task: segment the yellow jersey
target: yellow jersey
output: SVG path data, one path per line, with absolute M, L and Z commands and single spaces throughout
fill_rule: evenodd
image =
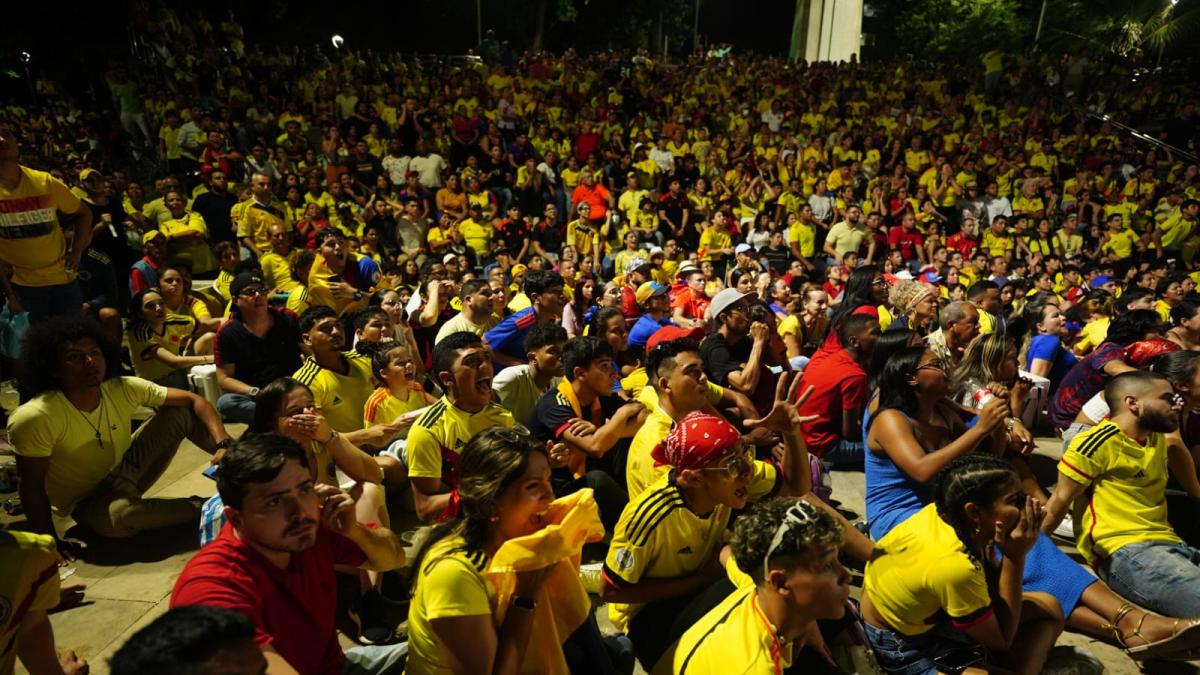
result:
M 1151 433 L 1144 446 L 1128 436 L 1109 419 L 1073 438 L 1057 467 L 1059 472 L 1087 489 L 1073 503 L 1073 516 L 1077 547 L 1086 560 L 1094 565 L 1128 544 L 1153 541 L 1181 542 L 1168 522 L 1165 490 L 1168 476 L 1166 441 L 1162 433 Z
M 367 427 L 377 424 L 389 424 L 402 414 L 418 410 L 426 406 L 424 390 L 419 384 L 414 382 L 410 384 L 408 397 L 402 400 L 393 395 L 386 387 L 379 387 L 370 396 L 364 406 L 363 417 L 363 426 Z M 397 437 L 407 437 L 406 430 Z
M 653 386 L 643 385 L 633 397 L 651 411 L 643 425 L 632 439 L 627 456 L 626 469 L 626 482 L 627 492 L 631 501 L 657 480 L 669 472 L 670 466 L 656 466 L 651 452 L 657 444 L 667 437 L 674 422 L 658 405 L 659 396 Z M 709 381 L 708 386 L 708 402 L 715 404 L 721 400 L 725 390 L 719 386 Z M 633 377 L 636 373 L 631 373 L 630 378 L 621 381 L 623 388 L 625 381 Z
M 171 261 L 186 264 L 194 274 L 201 274 L 209 272 L 217 267 L 216 258 L 206 240 L 178 250 L 171 257 Z M 198 233 L 207 239 L 208 233 L 205 221 L 198 213 L 190 212 L 179 218 L 170 218 L 160 224 L 159 229 L 170 238 L 182 235 Z
M 661 657 L 651 675 L 780 675 L 792 665 L 793 645 L 777 638 L 775 628 L 764 614 L 758 601 L 757 588 L 753 585 L 737 590 L 701 618 L 684 633 L 674 647 Z
M 132 431 L 128 423 L 139 406 L 159 408 L 166 399 L 167 389 L 147 380 L 135 377 L 114 377 L 101 383 L 101 405 L 91 412 L 80 411 L 58 390 L 45 392 L 24 403 L 13 412 L 8 425 L 9 435 L 18 455 L 50 459 L 46 491 L 52 506 L 61 514 L 69 514 L 78 500 L 92 493 L 120 462 L 132 443 Z
M 673 472 L 657 480 L 625 506 L 614 530 L 602 571 L 604 581 L 617 589 L 634 585 L 645 579 L 670 579 L 690 575 L 704 566 L 722 542 L 732 509 L 725 505 L 719 505 L 705 517 L 700 517 L 688 508 L 683 491 L 675 482 Z M 779 475 L 773 466 L 756 461 L 754 473 L 748 490 L 752 502 L 773 492 L 778 487 Z M 643 605 L 635 603 L 609 603 L 609 618 L 619 630 L 624 630 Z
M 413 424 L 409 431 L 407 448 L 409 476 L 421 478 L 441 478 L 444 484 L 453 486 L 458 457 L 466 443 L 475 435 L 491 427 L 513 428 L 515 424 L 512 414 L 498 404 L 492 403 L 475 413 L 470 413 L 455 406 L 447 397 L 443 396 L 428 409 L 426 413 Z
M 716 228 L 715 226 L 711 226 L 703 230 L 700 239 L 699 246 L 703 260 L 717 262 L 723 259 L 727 254 L 723 252 L 716 252 L 720 249 L 726 249 L 732 247 L 732 240 L 729 234 Z
M 1129 228 L 1127 227 L 1119 231 L 1115 232 L 1110 231 L 1106 232 L 1106 238 L 1101 247 L 1101 252 L 1109 253 L 1114 257 L 1123 259 L 1131 256 L 1135 245 L 1138 240 L 1138 236 Z
M 129 334 L 129 349 L 135 373 L 138 377 L 156 382 L 174 373 L 177 370 L 154 356 L 157 351 L 163 349 L 175 355 L 181 354 L 184 345 L 195 331 L 195 319 L 168 315 L 161 334 L 156 332 L 149 324 L 142 322 L 135 324 Z
M 934 627 L 933 618 L 945 611 L 957 628 L 966 629 L 991 615 L 991 599 L 983 566 L 968 556 L 965 546 L 951 526 L 941 519 L 934 504 L 929 504 L 895 527 L 876 544 L 875 553 L 866 567 L 863 590 L 887 625 L 878 628 L 890 628 L 908 636 L 924 634 Z
M 404 672 L 408 675 L 451 675 L 453 671 L 447 657 L 448 649 L 436 635 L 431 622 L 437 619 L 454 617 L 492 615 L 496 601 L 493 589 L 483 575 L 490 561 L 484 552 L 468 549 L 464 538 L 460 535 L 450 535 L 430 546 L 418 572 L 408 616 L 408 630 L 409 650 Z
M 0 569 L 5 571 L 0 577 L 0 598 L 4 612 L 0 614 L 0 673 L 14 673 L 17 655 L 17 631 L 30 612 L 48 611 L 59 603 L 60 579 L 58 572 L 58 554 L 53 537 L 29 532 L 0 530 Z
M 1086 353 L 1097 347 L 1106 340 L 1107 332 L 1111 321 L 1110 317 L 1102 316 L 1088 322 L 1080 331 L 1079 339 L 1076 344 L 1075 348 L 1078 353 Z
M 277 290 L 283 293 L 289 293 L 301 287 L 300 283 L 291 276 L 291 255 L 283 256 L 272 251 L 268 251 L 260 256 L 259 260 L 263 273 L 263 279 L 268 290 Z
M 493 227 L 487 222 L 478 222 L 471 218 L 466 218 L 458 224 L 458 228 L 463 237 L 466 244 L 472 248 L 481 259 L 490 258 L 490 245 L 495 233 Z
M 48 173 L 27 168 L 22 166 L 20 179 L 15 189 L 0 188 L 0 259 L 13 267 L 12 283 L 23 286 L 49 286 L 69 283 L 73 278 L 66 270 L 64 263 L 66 241 L 57 213 L 76 214 L 83 206 L 81 200 L 70 191 L 65 184 Z
M 362 429 L 362 413 L 367 400 L 373 392 L 371 365 L 371 358 L 353 351 L 341 353 L 348 365 L 348 372 L 344 375 L 322 367 L 309 357 L 292 377 L 311 388 L 315 404 L 324 414 L 331 428 L 341 433 Z
M 289 222 L 286 212 L 275 204 L 263 205 L 255 199 L 250 199 L 240 211 L 240 217 L 236 220 L 238 239 L 251 239 L 257 249 L 261 252 L 266 252 L 270 250 L 269 232 L 272 226 L 278 224 L 290 230 L 293 224 Z

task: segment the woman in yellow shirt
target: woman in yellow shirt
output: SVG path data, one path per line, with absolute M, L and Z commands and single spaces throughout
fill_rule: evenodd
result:
M 435 527 L 417 554 L 411 569 L 415 571 L 409 617 L 409 653 L 405 672 L 409 675 L 467 675 L 517 672 L 531 650 L 547 647 L 545 639 L 534 643 L 539 602 L 555 602 L 540 591 L 554 573 L 578 574 L 578 562 L 564 561 L 536 570 L 515 573 L 515 587 L 505 605 L 500 607 L 497 592 L 485 574 L 494 555 L 507 540 L 535 534 L 548 525 L 553 497 L 550 479 L 552 463 L 560 459 L 556 450 L 553 460 L 544 445 L 523 432 L 492 427 L 473 437 L 464 447 L 458 461 L 458 502 L 455 517 Z M 590 620 L 575 634 L 588 633 L 588 637 L 599 639 Z
M 198 213 L 187 211 L 185 197 L 178 191 L 172 190 L 167 192 L 164 198 L 164 204 L 172 216 L 158 227 L 168 238 L 169 260 L 186 264 L 196 274 L 205 274 L 217 268 L 216 259 L 208 243 L 208 231 L 204 219 Z
M 205 302 L 191 295 L 192 282 L 190 274 L 186 267 L 176 266 L 166 266 L 159 271 L 159 289 L 168 315 L 192 318 L 196 323 L 198 328 L 206 332 L 215 331 L 223 321 L 219 318 L 214 318 Z
M 129 351 L 136 376 L 164 385 L 184 389 L 188 388 L 186 372 L 192 366 L 213 363 L 212 349 L 213 333 L 204 333 L 197 338 L 195 321 L 189 317 L 168 315 L 162 295 L 157 288 L 148 288 L 133 295 L 130 305 Z

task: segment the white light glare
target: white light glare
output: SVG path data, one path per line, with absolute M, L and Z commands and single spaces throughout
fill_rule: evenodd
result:
M 331 38 L 331 43 L 335 49 L 339 49 L 344 43 L 344 39 L 341 35 L 335 34 Z

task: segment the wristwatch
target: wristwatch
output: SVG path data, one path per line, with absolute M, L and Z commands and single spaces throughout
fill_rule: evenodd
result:
M 339 433 L 335 430 L 331 430 L 330 434 L 326 441 L 321 441 L 322 445 L 327 445 L 335 440 L 339 437 Z
M 232 438 L 226 438 L 222 440 L 215 443 L 215 448 L 219 450 L 226 449 L 232 444 L 233 440 Z
M 258 395 L 260 390 L 259 387 L 254 386 L 250 388 L 248 395 L 253 398 L 257 396 Z
M 517 609 L 527 612 L 533 612 L 537 606 L 536 600 L 516 596 L 512 596 L 511 605 Z
M 358 301 L 362 299 L 364 294 L 360 291 L 355 291 L 354 296 L 353 296 L 355 301 Z

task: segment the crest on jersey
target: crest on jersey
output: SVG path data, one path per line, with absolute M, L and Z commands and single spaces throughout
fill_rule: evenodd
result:
M 618 549 L 615 555 L 615 561 L 617 568 L 622 571 L 626 571 L 633 567 L 635 560 L 633 552 L 629 549 L 623 547 Z

